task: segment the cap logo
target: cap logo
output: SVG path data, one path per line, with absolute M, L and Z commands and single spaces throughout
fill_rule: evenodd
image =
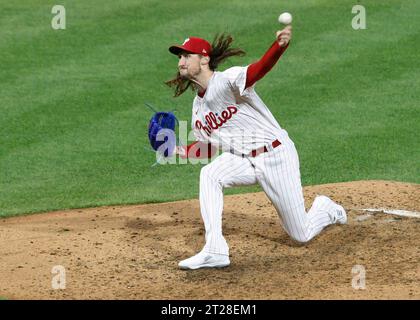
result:
M 202 53 L 206 53 L 208 52 L 204 49 L 203 48 Z
M 185 39 L 182 45 L 184 45 L 189 41 L 191 40 L 188 38 L 186 39 Z

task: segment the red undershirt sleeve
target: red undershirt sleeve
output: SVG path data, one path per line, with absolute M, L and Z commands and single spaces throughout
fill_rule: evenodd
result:
M 181 147 L 184 151 L 184 153 L 179 156 L 184 159 L 188 158 L 199 159 L 203 159 L 207 158 L 209 159 L 216 153 L 217 149 L 217 148 L 213 146 L 209 143 L 199 141 L 195 141 L 189 145 Z
M 277 40 L 276 40 L 260 60 L 250 65 L 247 70 L 247 76 L 245 88 L 247 88 L 255 84 L 259 80 L 265 76 L 272 68 L 276 63 L 288 47 L 290 42 L 284 47 L 280 47 Z

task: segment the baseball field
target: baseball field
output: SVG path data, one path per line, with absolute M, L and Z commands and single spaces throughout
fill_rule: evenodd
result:
M 65 10 L 65 29 L 53 29 L 52 1 L 28 0 L 0 3 L 0 296 L 9 299 L 400 299 L 420 299 L 420 271 L 418 245 L 420 241 L 420 74 L 418 66 L 420 43 L 419 1 L 345 1 L 322 0 L 294 1 L 190 1 L 123 0 L 60 1 Z M 304 247 L 294 244 L 282 229 L 276 212 L 258 186 L 225 190 L 224 232 L 231 245 L 232 265 L 224 270 L 178 271 L 177 263 L 202 248 L 204 237 L 198 199 L 200 164 L 155 165 L 156 157 L 150 148 L 147 132 L 152 111 L 144 104 L 149 103 L 159 110 L 174 111 L 179 120 L 190 122 L 193 92 L 189 91 L 177 99 L 164 83 L 175 75 L 178 61 L 167 49 L 191 35 L 211 39 L 219 32 L 233 34 L 235 45 L 245 50 L 247 55 L 229 60 L 220 70 L 237 65 L 247 65 L 259 59 L 274 40 L 275 31 L 282 29 L 276 18 L 283 10 L 293 13 L 293 38 L 290 46 L 275 67 L 257 84 L 256 89 L 275 117 L 292 138 L 299 152 L 302 181 L 308 208 L 316 194 L 326 194 L 345 207 L 349 216 L 349 225 L 331 227 Z M 54 266 L 63 266 L 66 272 L 66 288 L 55 288 L 52 284 Z M 366 28 L 354 29 L 354 5 L 365 7 Z M 354 285 L 355 265 L 366 271 L 366 283 L 362 289 Z M 394 215 L 392 209 L 404 215 Z

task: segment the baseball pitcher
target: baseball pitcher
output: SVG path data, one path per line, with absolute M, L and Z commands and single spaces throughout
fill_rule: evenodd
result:
M 307 242 L 320 233 L 326 226 L 336 223 L 344 224 L 348 220 L 344 208 L 325 196 L 317 196 L 308 212 L 305 209 L 300 174 L 298 155 L 293 142 L 286 131 L 281 127 L 266 105 L 255 91 L 255 86 L 274 66 L 289 46 L 293 30 L 290 25 L 275 33 L 275 39 L 261 59 L 245 67 L 232 67 L 222 72 L 217 71 L 218 66 L 229 57 L 243 55 L 243 50 L 231 47 L 233 40 L 229 35 L 217 35 L 212 44 L 202 38 L 192 37 L 187 38 L 182 45 L 174 45 L 169 48 L 170 52 L 179 58 L 177 76 L 166 83 L 175 89 L 175 96 L 179 96 L 189 88 L 196 92 L 192 108 L 192 128 L 197 141 L 189 145 L 176 147 L 174 152 L 184 158 L 193 158 L 212 157 L 217 150 L 222 150 L 221 154 L 208 164 L 202 168 L 200 176 L 200 200 L 201 214 L 205 228 L 205 245 L 199 253 L 179 263 L 181 269 L 196 269 L 204 267 L 225 267 L 229 265 L 229 248 L 222 231 L 223 189 L 234 186 L 259 184 L 275 207 L 285 231 L 295 240 L 302 243 Z

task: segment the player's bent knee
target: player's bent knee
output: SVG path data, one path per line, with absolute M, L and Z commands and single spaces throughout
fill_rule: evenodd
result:
M 200 180 L 207 179 L 209 178 L 209 173 L 210 175 L 209 170 L 210 172 L 208 165 L 207 165 L 203 167 L 200 172 Z
M 312 238 L 305 235 L 300 235 L 290 234 L 290 237 L 296 242 L 303 245 L 304 244 L 308 243 Z
M 209 165 L 207 165 L 203 167 L 200 172 L 200 181 L 203 182 L 217 182 L 218 179 L 216 178 L 211 166 Z

